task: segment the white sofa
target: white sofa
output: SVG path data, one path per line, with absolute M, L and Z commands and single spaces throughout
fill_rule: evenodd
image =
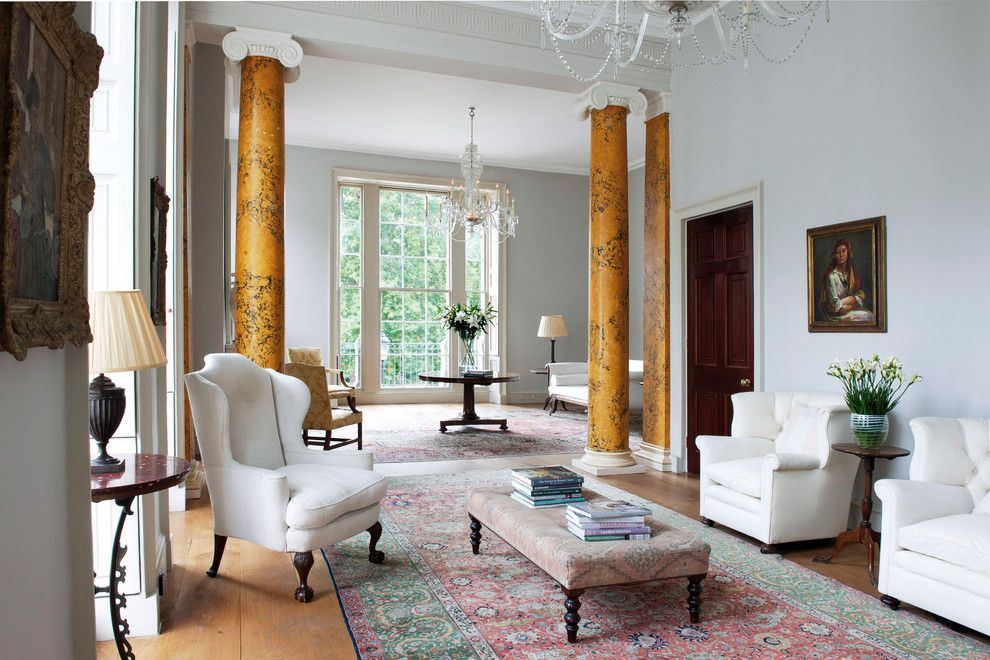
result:
M 552 405 L 551 414 L 556 411 L 558 403 L 570 403 L 584 407 L 588 407 L 588 362 L 556 362 L 547 364 L 549 401 Z M 642 386 L 638 383 L 643 380 L 643 360 L 629 360 L 629 410 L 642 410 L 643 404 Z
M 883 506 L 878 588 L 885 604 L 896 610 L 902 600 L 990 636 L 990 419 L 928 418 L 911 420 L 915 445 L 910 467 L 910 480 L 883 479 L 875 483 L 875 491 Z
M 700 436 L 695 440 L 700 453 L 700 512 L 703 522 L 711 526 L 717 522 L 761 541 L 763 553 L 776 553 L 778 543 L 834 537 L 847 528 L 853 486 L 858 464 L 856 457 L 831 450 L 831 443 L 851 441 L 848 410 L 841 396 L 827 393 L 790 393 L 745 392 L 732 395 L 733 413 L 731 437 Z
M 314 597 L 306 579 L 314 562 L 313 551 L 366 531 L 370 532 L 369 561 L 382 564 L 385 555 L 375 547 L 383 529 L 378 521 L 381 499 L 386 495 L 386 479 L 373 471 L 373 455 L 368 451 L 332 453 L 307 449 L 303 442 L 302 423 L 310 404 L 310 391 L 301 380 L 260 367 L 240 354 L 209 354 L 204 369 L 184 376 L 195 428 L 203 459 L 213 512 L 214 556 L 207 576 L 216 577 L 228 535 L 249 541 L 276 551 L 294 553 L 293 562 L 301 581 L 294 598 L 307 603 Z

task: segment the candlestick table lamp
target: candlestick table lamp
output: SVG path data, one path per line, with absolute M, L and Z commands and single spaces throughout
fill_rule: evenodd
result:
M 541 338 L 550 338 L 551 346 L 551 363 L 555 362 L 555 342 L 556 338 L 569 336 L 569 332 L 563 315 L 546 315 L 541 317 L 540 323 L 537 336 Z
M 104 373 L 134 371 L 165 366 L 166 360 L 161 342 L 152 323 L 149 310 L 140 290 L 125 291 L 99 291 L 90 293 L 90 321 L 94 339 L 89 348 L 89 372 L 100 374 L 91 381 L 89 388 L 89 417 L 90 433 L 97 442 L 100 454 L 91 461 L 91 473 L 114 473 L 124 471 L 124 461 L 108 455 L 106 449 L 107 443 L 117 430 L 126 408 L 125 390 L 115 385 Z

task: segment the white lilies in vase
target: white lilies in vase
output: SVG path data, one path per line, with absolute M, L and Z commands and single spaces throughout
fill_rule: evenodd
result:
M 888 414 L 897 404 L 910 387 L 923 379 L 918 373 L 905 378 L 902 361 L 892 355 L 883 361 L 875 354 L 869 359 L 855 358 L 843 363 L 837 359 L 828 365 L 826 373 L 842 381 L 847 404 L 851 412 L 851 430 L 862 448 L 876 448 L 882 446 L 886 439 L 889 428 Z

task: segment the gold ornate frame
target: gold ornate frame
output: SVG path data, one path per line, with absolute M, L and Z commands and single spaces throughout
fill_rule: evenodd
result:
M 0 350 L 8 351 L 18 360 L 23 360 L 30 347 L 45 346 L 54 349 L 62 348 L 67 340 L 81 347 L 91 341 L 87 295 L 87 234 L 88 214 L 93 207 L 95 184 L 89 166 L 89 128 L 90 100 L 98 85 L 100 64 L 103 53 L 94 36 L 82 30 L 73 16 L 75 2 L 17 3 L 0 5 L 0 165 L 3 169 L 0 175 L 0 342 Z M 14 45 L 13 20 L 16 11 L 23 11 L 63 66 L 66 75 L 61 174 L 59 205 L 57 211 L 59 250 L 58 296 L 55 302 L 14 297 L 11 195 L 11 179 L 23 137 L 23 114 L 14 97 L 15 87 L 11 66 Z M 59 94 L 59 90 L 46 89 L 43 94 Z
M 807 231 L 807 260 L 808 332 L 887 332 L 886 303 L 886 250 L 885 215 L 866 219 L 809 229 Z M 871 232 L 871 246 L 870 265 L 873 282 L 872 298 L 875 302 L 874 319 L 873 323 L 861 323 L 826 321 L 816 320 L 815 311 L 817 303 L 815 292 L 815 279 L 817 275 L 814 262 L 814 240 L 865 230 Z
M 166 275 L 167 261 L 166 244 L 167 215 L 170 204 L 170 200 L 158 178 L 154 176 L 151 180 L 151 223 L 150 227 L 151 243 L 151 257 L 150 310 L 153 323 L 158 326 L 166 326 Z

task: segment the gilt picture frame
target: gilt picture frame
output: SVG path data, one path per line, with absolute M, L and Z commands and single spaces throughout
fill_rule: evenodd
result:
M 151 183 L 150 236 L 151 243 L 150 264 L 151 274 L 150 311 L 153 324 L 157 326 L 166 326 L 166 276 L 167 264 L 166 241 L 167 215 L 171 201 L 160 182 L 158 177 L 152 177 Z
M 880 216 L 872 218 L 807 229 L 808 332 L 887 332 L 886 303 L 886 217 Z
M 23 361 L 29 348 L 43 345 L 55 350 L 70 342 L 81 347 L 91 341 L 87 295 L 87 223 L 94 201 L 94 179 L 88 168 L 90 100 L 98 85 L 100 63 L 103 53 L 94 36 L 83 31 L 74 18 L 74 3 L 12 3 L 0 5 L 0 168 L 0 349 Z

